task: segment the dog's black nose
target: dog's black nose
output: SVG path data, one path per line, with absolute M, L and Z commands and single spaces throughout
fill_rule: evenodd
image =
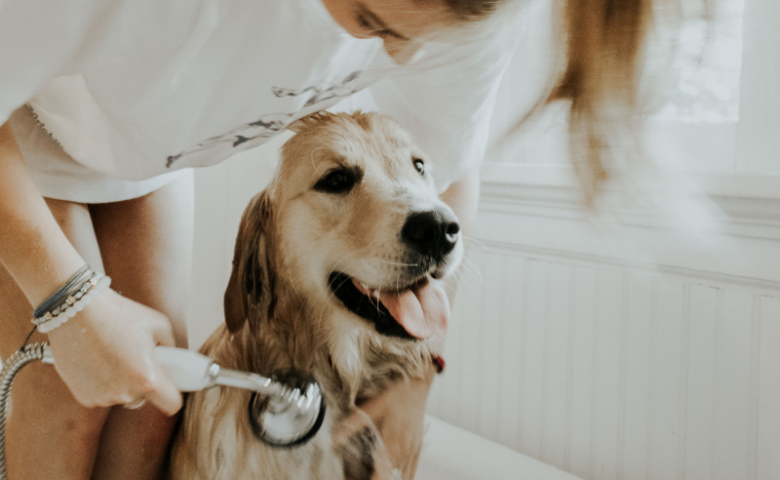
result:
M 403 241 L 420 253 L 441 260 L 443 256 L 451 252 L 457 243 L 460 227 L 453 215 L 448 212 L 431 211 L 415 212 L 409 215 L 401 232 Z

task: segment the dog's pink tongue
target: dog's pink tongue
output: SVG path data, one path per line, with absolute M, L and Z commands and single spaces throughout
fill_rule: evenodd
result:
M 450 313 L 448 300 L 443 289 L 428 282 L 424 285 L 398 293 L 382 292 L 380 300 L 395 319 L 411 336 L 422 339 L 428 338 L 445 332 L 448 324 Z

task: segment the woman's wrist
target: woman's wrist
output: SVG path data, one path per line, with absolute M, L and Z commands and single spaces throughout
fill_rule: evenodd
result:
M 64 324 L 91 303 L 93 299 L 109 287 L 112 279 L 100 273 L 95 273 L 89 266 L 85 265 L 64 285 L 50 297 L 37 307 L 33 314 L 32 322 L 41 333 L 48 333 Z

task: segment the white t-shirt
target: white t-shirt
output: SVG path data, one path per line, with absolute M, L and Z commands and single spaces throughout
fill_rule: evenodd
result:
M 495 36 L 470 45 L 451 47 L 454 53 L 448 60 L 424 50 L 422 58 L 410 66 L 399 66 L 385 53 L 380 39 L 355 39 L 336 23 L 319 0 L 71 0 L 0 0 L 0 122 L 4 122 L 17 107 L 28 102 L 48 131 L 78 163 L 126 180 L 146 179 L 181 168 L 213 165 L 245 149 L 260 145 L 298 118 L 327 107 L 368 86 L 380 111 L 396 116 L 433 160 L 438 189 L 442 190 L 480 164 L 487 141 L 490 117 L 498 84 L 511 55 L 516 35 Z

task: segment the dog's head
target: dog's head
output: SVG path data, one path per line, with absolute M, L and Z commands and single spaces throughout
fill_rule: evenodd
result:
M 278 300 L 291 296 L 306 304 L 312 330 L 329 338 L 353 338 L 357 335 L 369 336 L 377 343 L 407 343 L 436 337 L 444 332 L 450 311 L 442 282 L 457 266 L 464 252 L 458 222 L 452 210 L 438 198 L 431 175 L 431 164 L 394 119 L 374 113 L 339 114 L 319 113 L 300 120 L 289 127 L 298 133 L 284 145 L 278 173 L 269 188 L 254 198 L 244 213 L 236 246 L 233 273 L 225 298 L 226 320 L 231 331 L 239 330 L 247 319 L 280 317 Z

